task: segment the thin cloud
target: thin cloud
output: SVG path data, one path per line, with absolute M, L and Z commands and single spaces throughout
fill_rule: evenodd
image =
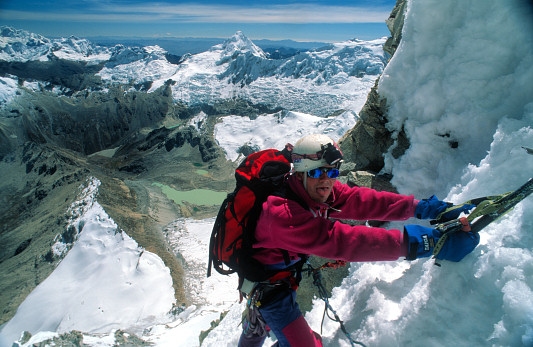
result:
M 64 22 L 152 22 L 158 19 L 152 15 L 128 14 L 129 15 L 108 13 L 102 14 L 78 13 L 66 12 L 62 13 L 44 12 L 19 11 L 13 10 L 5 10 L 0 12 L 0 19 L 18 20 L 25 21 L 48 21 L 55 22 L 59 21 Z
M 192 23 L 286 23 L 299 24 L 322 23 L 383 23 L 390 13 L 390 9 L 365 7 L 317 5 L 301 4 L 250 6 L 219 5 L 177 4 L 159 3 L 145 3 L 147 4 L 124 5 L 102 5 L 81 11 L 63 9 L 56 12 L 33 12 L 8 10 L 0 11 L 0 16 L 12 20 L 32 20 L 84 22 L 143 22 Z

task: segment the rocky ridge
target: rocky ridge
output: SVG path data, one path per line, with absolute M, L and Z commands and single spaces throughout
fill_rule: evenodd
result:
M 367 170 L 378 174 L 384 166 L 384 161 L 383 154 L 390 150 L 395 159 L 399 157 L 409 148 L 409 142 L 404 132 L 400 131 L 396 139 L 392 139 L 392 133 L 386 128 L 387 120 L 387 100 L 379 95 L 379 77 L 376 81 L 369 94 L 366 102 L 359 114 L 360 119 L 353 128 L 344 135 L 338 143 L 345 156 L 345 160 L 350 163 L 354 170 Z M 392 58 L 400 42 L 406 6 L 406 0 L 398 0 L 387 22 L 388 27 L 391 33 L 391 37 L 385 42 L 384 49 Z

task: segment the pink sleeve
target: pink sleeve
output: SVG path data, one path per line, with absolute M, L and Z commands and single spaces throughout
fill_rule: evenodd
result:
M 343 219 L 366 220 L 397 221 L 414 217 L 416 205 L 418 201 L 414 199 L 414 196 L 407 196 L 383 191 L 381 192 L 372 189 L 361 187 L 353 187 L 351 188 L 346 185 L 336 182 L 333 192 L 335 195 L 335 203 L 331 206 L 340 211 L 331 211 L 329 217 Z
M 303 208 L 295 202 L 270 196 L 267 202 L 268 206 L 260 216 L 256 233 L 257 243 L 254 247 L 275 248 L 285 249 L 293 253 L 300 253 L 311 254 L 327 258 L 351 261 L 373 261 L 394 260 L 406 255 L 407 251 L 403 242 L 403 234 L 400 230 L 367 227 L 363 226 L 352 226 L 319 217 L 315 218 L 311 212 Z

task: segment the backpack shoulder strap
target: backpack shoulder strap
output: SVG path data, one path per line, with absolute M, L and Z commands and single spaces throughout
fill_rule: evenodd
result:
M 280 195 L 276 194 L 277 196 L 285 198 L 296 202 L 305 209 L 308 210 L 309 206 L 305 203 L 304 199 L 297 195 L 289 186 L 286 180 L 283 185 L 283 189 L 280 191 Z
M 289 186 L 285 181 L 282 190 L 277 192 L 274 195 L 285 198 L 289 200 L 297 202 L 302 207 L 307 210 L 308 207 L 304 200 L 295 193 Z M 302 253 L 297 254 L 302 259 L 292 266 L 296 269 L 298 282 L 300 281 L 301 277 L 301 272 L 303 265 L 308 261 L 309 255 Z M 286 265 L 290 264 L 290 259 L 288 251 L 283 249 L 280 249 L 283 255 L 284 261 Z

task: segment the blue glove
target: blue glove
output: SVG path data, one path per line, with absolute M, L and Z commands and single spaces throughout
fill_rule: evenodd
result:
M 435 229 L 425 227 L 417 225 L 408 225 L 404 227 L 406 239 L 409 245 L 407 260 L 414 260 L 418 258 L 431 256 L 434 248 L 441 236 L 441 232 Z M 479 234 L 465 231 L 460 231 L 449 235 L 441 250 L 437 256 L 437 259 L 446 260 L 457 262 L 461 260 L 468 254 L 473 251 L 475 247 L 479 244 L 480 239 Z
M 455 206 L 451 203 L 438 200 L 438 198 L 434 195 L 429 198 L 422 200 L 419 202 L 415 210 L 415 216 L 419 219 L 436 219 L 440 223 L 458 218 L 462 212 L 468 213 L 472 208 L 477 207 L 474 205 L 466 204 Z

